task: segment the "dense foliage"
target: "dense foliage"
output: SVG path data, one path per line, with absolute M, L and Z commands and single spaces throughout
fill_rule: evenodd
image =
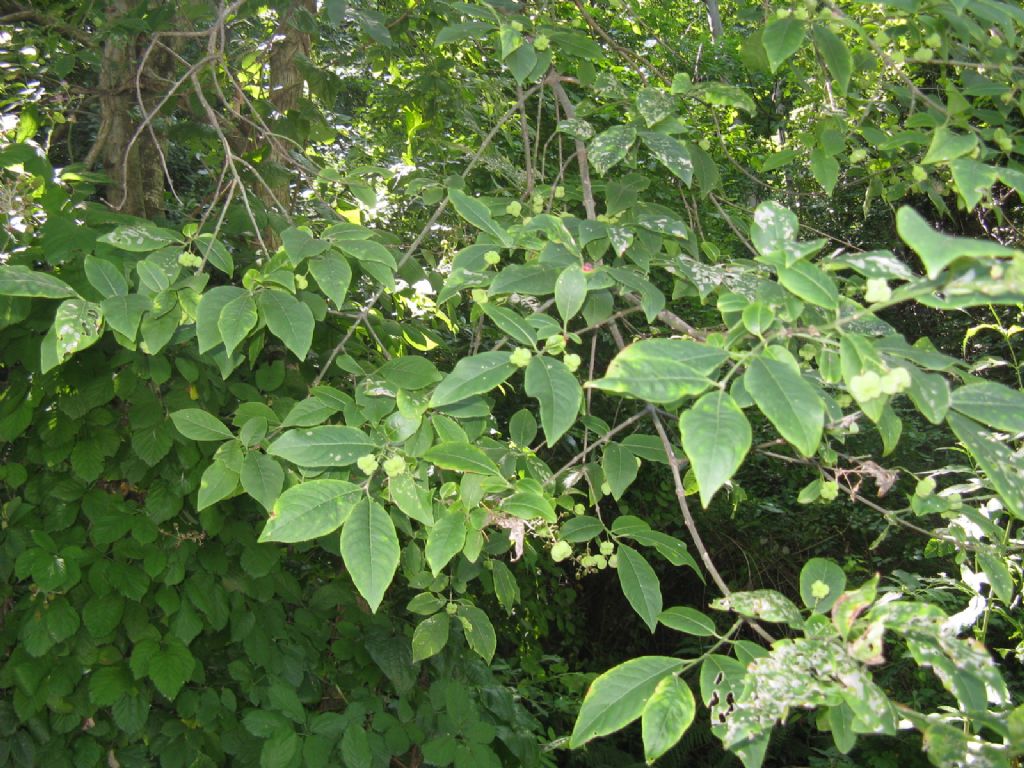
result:
M 680 764 L 1014 766 L 1024 752 L 1020 533 L 1024 512 L 1024 92 L 1024 12 L 1014 0 L 933 0 L 669 3 L 652 0 L 324 1 L 0 0 L 0 191 L 5 205 L 0 264 L 0 766 L 492 766 Z

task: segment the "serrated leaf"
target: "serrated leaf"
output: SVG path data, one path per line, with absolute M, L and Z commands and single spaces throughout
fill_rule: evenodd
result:
M 683 448 L 692 465 L 700 491 L 701 502 L 706 509 L 717 490 L 730 480 L 742 463 L 751 446 L 752 432 L 747 418 L 729 394 L 723 391 L 717 390 L 703 396 L 689 409 L 680 416 L 679 425 Z
M 147 674 L 161 693 L 170 700 L 174 700 L 181 689 L 191 676 L 195 665 L 195 660 L 185 645 L 174 636 L 166 636 L 157 651 L 148 659 Z
M 692 723 L 696 712 L 696 705 L 691 689 L 675 675 L 668 675 L 660 681 L 644 707 L 641 721 L 642 737 L 646 762 L 650 764 L 663 755 L 680 740 Z
M 655 631 L 663 605 L 660 583 L 656 574 L 644 557 L 627 545 L 620 544 L 617 550 L 618 563 L 617 572 L 621 588 L 627 600 L 648 627 L 652 633 Z
M 200 409 L 183 409 L 170 414 L 171 419 L 178 432 L 188 439 L 199 441 L 220 441 L 234 438 L 232 434 L 224 424 L 214 416 Z
M 783 437 L 793 445 L 804 456 L 813 456 L 820 442 L 824 421 L 824 405 L 814 388 L 788 365 L 760 355 L 751 361 L 743 380 L 745 388 L 759 408 L 772 423 Z
M 537 355 L 532 358 L 526 370 L 525 379 L 526 394 L 537 400 L 543 429 L 547 445 L 551 447 L 574 425 L 577 419 L 583 396 L 582 388 L 577 379 L 562 362 L 547 355 Z
M 482 353 L 460 360 L 455 367 L 441 382 L 434 391 L 429 404 L 430 408 L 438 408 L 458 402 L 474 395 L 486 393 L 503 382 L 516 370 L 516 366 L 509 362 L 509 352 L 496 351 Z
M 386 591 L 392 581 L 400 559 L 400 549 L 398 537 L 393 522 L 385 509 L 373 499 L 362 499 L 352 510 L 342 530 L 341 541 L 341 553 L 347 570 L 359 592 L 367 602 L 372 612 L 376 613 Z
M 618 731 L 641 716 L 644 707 L 662 679 L 682 668 L 684 662 L 680 659 L 658 656 L 649 656 L 632 659 L 605 672 L 592 682 L 586 694 L 569 741 L 570 748 L 578 748 L 594 738 Z
M 259 537 L 260 542 L 296 543 L 313 540 L 337 530 L 345 522 L 355 505 L 364 494 L 361 487 L 345 481 L 328 479 L 316 479 L 304 482 L 288 489 L 274 501 L 272 514 Z
M 636 128 L 626 125 L 620 125 L 611 127 L 594 138 L 588 148 L 588 157 L 592 166 L 601 176 L 625 158 L 637 136 Z
M 283 434 L 268 447 L 267 453 L 303 467 L 319 467 L 346 466 L 352 464 L 360 457 L 374 451 L 376 445 L 368 435 L 353 427 L 330 425 L 291 430 Z

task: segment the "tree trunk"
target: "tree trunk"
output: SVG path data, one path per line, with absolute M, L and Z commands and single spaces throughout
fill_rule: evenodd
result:
M 704 0 L 707 12 L 709 25 L 713 41 L 718 41 L 722 36 L 724 31 L 722 23 L 718 0 Z
M 132 144 L 132 139 L 142 119 L 136 91 L 137 77 L 141 77 L 144 107 L 150 110 L 158 97 L 147 98 L 146 78 L 138 74 L 139 60 L 139 41 L 137 36 L 117 34 L 109 37 L 104 44 L 100 76 L 100 126 L 95 143 L 87 159 L 89 163 L 100 160 L 111 181 L 106 187 L 105 198 L 110 206 L 122 212 L 145 218 L 154 218 L 164 212 L 164 175 L 160 158 L 162 150 L 157 125 L 151 125 L 152 131 L 144 130 Z M 119 17 L 127 15 L 137 6 L 138 0 L 112 0 L 108 10 L 108 20 L 112 23 Z M 161 73 L 170 65 L 170 56 L 161 52 L 150 57 L 149 65 Z

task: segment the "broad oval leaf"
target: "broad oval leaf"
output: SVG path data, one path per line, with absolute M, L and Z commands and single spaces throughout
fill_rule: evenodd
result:
M 284 472 L 280 464 L 272 458 L 256 451 L 250 451 L 243 461 L 240 477 L 243 490 L 258 502 L 266 509 L 270 510 L 280 494 L 284 481 Z
M 556 307 L 563 320 L 563 325 L 567 324 L 582 308 L 588 291 L 587 279 L 580 265 L 573 264 L 563 270 L 556 281 L 554 292 Z
M 667 169 L 684 182 L 687 186 L 691 185 L 694 167 L 688 148 L 683 142 L 671 136 L 651 131 L 645 131 L 640 134 L 644 143 L 657 160 L 663 164 Z
M 595 169 L 600 175 L 604 174 L 625 157 L 636 138 L 637 134 L 634 127 L 626 125 L 620 125 L 611 127 L 593 139 L 588 148 L 588 158 Z
M 369 606 L 372 612 L 376 613 L 386 591 L 392 581 L 400 559 L 400 545 L 394 525 L 386 510 L 373 499 L 363 499 L 355 505 L 344 525 L 341 537 L 341 554 L 352 581 Z
M 783 437 L 793 445 L 803 455 L 808 457 L 814 455 L 820 442 L 824 423 L 824 405 L 814 388 L 801 376 L 785 364 L 759 355 L 751 361 L 743 381 L 745 388 L 759 408 L 772 423 Z
M 847 579 L 843 569 L 832 561 L 824 558 L 813 558 L 803 565 L 800 575 L 800 594 L 805 606 L 817 613 L 826 613 L 830 610 L 845 588 Z
M 728 358 L 728 352 L 695 342 L 672 339 L 651 339 L 637 342 L 626 347 L 610 363 L 604 377 L 595 381 L 588 382 L 586 386 L 631 396 L 654 403 L 670 403 L 687 396 L 701 393 L 712 383 L 706 376 Z
M 951 406 L 958 412 L 994 429 L 1015 433 L 1024 432 L 1024 393 L 995 382 L 983 382 L 960 387 L 952 393 Z
M 287 348 L 293 352 L 300 361 L 304 360 L 312 343 L 315 322 L 311 309 L 305 303 L 300 301 L 290 294 L 275 290 L 265 290 L 258 294 L 258 305 L 270 332 L 284 343 Z
M 578 748 L 594 738 L 618 731 L 641 716 L 644 707 L 662 679 L 682 668 L 683 661 L 672 657 L 648 656 L 632 659 L 605 672 L 592 682 L 586 694 L 569 741 L 570 748 Z
M 679 423 L 683 449 L 690 461 L 697 479 L 700 492 L 701 503 L 707 507 L 716 491 L 732 478 L 746 456 L 752 441 L 752 432 L 747 418 L 729 394 L 723 391 L 717 390 L 703 396 L 689 409 L 680 416 Z
M 229 355 L 257 324 L 258 320 L 256 304 L 249 292 L 244 292 L 228 302 L 221 310 L 217 323 L 217 327 L 226 350 Z
M 792 16 L 788 16 L 784 18 L 774 18 L 765 26 L 761 38 L 762 44 L 767 54 L 769 66 L 773 73 L 778 69 L 780 65 L 800 48 L 803 42 L 805 34 L 805 27 L 804 22 Z
M 466 516 L 460 509 L 446 514 L 437 519 L 429 530 L 424 550 L 425 558 L 435 578 L 445 566 L 462 550 L 465 543 L 467 531 Z
M 838 289 L 833 279 L 817 266 L 805 261 L 799 261 L 788 267 L 779 267 L 778 272 L 779 282 L 789 291 L 800 298 L 808 302 L 827 309 L 834 310 L 838 308 L 839 298 Z
M 433 409 L 461 401 L 471 396 L 486 393 L 503 382 L 516 370 L 516 366 L 509 362 L 509 352 L 495 351 L 482 353 L 460 360 L 455 367 L 441 382 L 434 391 L 429 404 Z
M 279 457 L 299 466 L 316 467 L 346 466 L 352 464 L 360 457 L 372 452 L 376 446 L 370 437 L 361 431 L 352 427 L 331 425 L 314 427 L 307 429 L 297 429 L 286 432 L 273 442 L 267 450 L 268 454 Z
M 307 481 L 292 487 L 279 496 L 274 504 L 272 513 L 259 538 L 260 542 L 296 543 L 313 540 L 337 530 L 345 521 L 364 492 L 361 487 L 341 480 L 319 479 Z
M 620 499 L 625 491 L 635 480 L 639 470 L 640 462 L 630 450 L 617 443 L 611 442 L 606 445 L 603 454 L 601 464 L 605 479 L 611 490 L 612 495 L 616 500 Z
M 526 394 L 538 401 L 542 426 L 547 444 L 551 448 L 576 422 L 583 397 L 583 390 L 576 377 L 561 361 L 546 355 L 535 355 L 527 367 L 525 377 Z
M 25 266 L 0 264 L 0 295 L 36 298 L 47 298 L 54 299 L 76 297 L 77 293 L 62 280 L 46 273 L 32 270 Z
M 232 434 L 222 422 L 211 414 L 200 409 L 183 409 L 170 414 L 171 419 L 179 433 L 189 439 L 197 441 L 220 441 L 234 438 Z
M 447 613 L 442 611 L 421 621 L 415 628 L 411 642 L 413 663 L 418 662 L 431 657 L 442 651 L 448 641 L 450 622 L 450 618 Z
M 467 443 L 453 442 L 443 442 L 432 447 L 423 455 L 423 459 L 441 468 L 456 471 L 483 474 L 492 474 L 500 477 L 500 472 L 496 464 L 480 449 Z
M 656 760 L 675 745 L 685 733 L 692 723 L 696 712 L 696 703 L 691 689 L 675 675 L 669 675 L 661 680 L 643 709 L 641 722 L 642 738 L 644 746 L 645 758 L 649 764 Z
M 716 635 L 716 627 L 714 621 L 709 617 L 696 609 L 684 606 L 678 606 L 664 610 L 659 616 L 658 621 L 663 625 L 680 632 L 700 637 L 711 637 Z

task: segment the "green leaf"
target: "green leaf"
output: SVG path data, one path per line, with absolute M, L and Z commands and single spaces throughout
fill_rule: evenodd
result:
M 185 683 L 191 676 L 195 666 L 195 660 L 185 645 L 173 635 L 168 635 L 162 642 L 160 647 L 149 659 L 147 674 L 153 682 L 158 691 L 170 700 L 174 700 Z
M 907 393 L 917 409 L 933 424 L 939 424 L 944 420 L 951 405 L 952 399 L 949 383 L 942 375 L 926 373 L 915 367 L 910 367 L 911 383 Z
M 234 262 L 231 253 L 223 244 L 210 233 L 202 233 L 195 239 L 194 244 L 199 256 L 206 259 L 212 266 L 230 277 L 234 271 Z
M 748 420 L 729 394 L 719 389 L 703 396 L 689 409 L 680 416 L 679 425 L 683 448 L 690 461 L 697 479 L 702 503 L 706 509 L 717 490 L 730 480 L 742 463 L 751 445 L 752 433 Z
M 511 614 L 515 605 L 519 602 L 521 597 L 518 583 L 514 575 L 505 563 L 496 559 L 491 561 L 493 568 L 492 572 L 494 583 L 495 594 L 500 605 L 507 613 Z
M 791 15 L 784 18 L 773 18 L 765 27 L 762 34 L 762 44 L 767 54 L 770 69 L 772 73 L 776 72 L 780 65 L 800 48 L 804 40 L 805 32 L 805 26 L 803 22 Z
M 529 491 L 519 491 L 504 499 L 501 509 L 505 513 L 526 520 L 542 519 L 551 523 L 556 522 L 557 518 L 551 504 L 543 495 Z
M 279 463 L 273 459 L 261 453 L 254 451 L 250 451 L 243 461 L 240 475 L 240 479 L 243 490 L 263 506 L 266 510 L 271 510 L 282 489 L 284 481 L 284 472 Z
M 197 441 L 220 441 L 234 438 L 232 433 L 221 421 L 214 416 L 200 409 L 183 409 L 170 414 L 171 419 L 179 433 L 189 439 Z
M 388 361 L 377 370 L 376 375 L 381 377 L 390 385 L 396 389 L 401 389 L 413 391 L 425 388 L 441 380 L 442 376 L 432 362 L 426 358 L 414 355 L 405 355 Z
M 86 276 L 92 286 L 105 298 L 124 295 L 128 293 L 128 284 L 123 274 L 118 267 L 109 261 L 90 255 L 85 256 L 84 265 Z M 3 273 L 0 269 L 0 284 L 3 279 Z M 37 275 L 44 273 L 31 273 Z M 0 293 L 4 293 L 1 288 Z
M 503 382 L 516 370 L 516 366 L 509 362 L 509 353 L 500 351 L 482 353 L 460 360 L 455 367 L 441 382 L 434 391 L 428 406 L 438 408 L 458 402 L 474 395 L 486 393 Z
M 958 412 L 994 429 L 1015 433 L 1024 432 L 1024 393 L 995 382 L 982 382 L 961 387 L 952 392 L 951 406 Z
M 781 594 L 773 590 L 764 589 L 745 592 L 735 592 L 728 596 L 717 599 L 710 604 L 717 610 L 731 611 L 747 617 L 778 623 L 785 623 L 795 628 L 803 625 L 803 618 L 797 606 Z
M 572 517 L 560 526 L 559 533 L 559 538 L 570 543 L 578 543 L 591 540 L 602 534 L 605 528 L 601 521 L 595 517 L 589 516 Z
M 654 157 L 676 176 L 684 182 L 687 186 L 691 186 L 694 167 L 688 148 L 683 142 L 665 134 L 643 130 L 640 134 L 643 141 Z
M 653 403 L 669 403 L 690 395 L 699 394 L 712 383 L 706 376 L 728 358 L 728 352 L 695 342 L 672 339 L 650 339 L 633 343 L 620 352 L 609 365 L 604 378 L 589 382 L 586 386 L 632 396 Z
M 752 243 L 761 255 L 767 257 L 783 253 L 787 245 L 795 240 L 799 228 L 798 219 L 789 209 L 773 201 L 766 201 L 757 206 L 750 229 Z
M 928 151 L 921 162 L 925 165 L 950 161 L 968 154 L 974 150 L 977 145 L 977 137 L 973 134 L 957 134 L 945 126 L 941 126 L 934 131 Z
M 603 175 L 614 166 L 624 159 L 637 136 L 636 128 L 625 124 L 611 127 L 594 138 L 588 148 L 588 159 L 598 174 Z
M 218 286 L 203 293 L 197 308 L 196 334 L 200 353 L 204 354 L 222 343 L 219 325 L 219 319 L 224 307 L 232 300 L 248 292 L 238 286 Z
M 473 606 L 460 605 L 457 614 L 464 631 L 467 642 L 470 648 L 489 664 L 493 658 L 496 648 L 496 635 L 492 624 L 486 613 Z
M 594 680 L 586 694 L 569 741 L 570 748 L 578 748 L 594 738 L 616 732 L 641 716 L 644 707 L 662 679 L 682 668 L 683 661 L 672 657 L 648 656 L 632 659 L 607 671 Z
M 239 472 L 231 468 L 219 460 L 215 460 L 203 473 L 199 487 L 197 509 L 201 511 L 234 493 L 239 484 Z
M 331 242 L 315 239 L 309 231 L 295 227 L 291 227 L 280 233 L 281 242 L 291 264 L 295 266 L 299 265 L 303 260 L 317 256 L 330 248 Z
M 251 294 L 245 292 L 225 304 L 220 313 L 217 323 L 218 331 L 225 347 L 226 352 L 230 355 L 241 342 L 256 325 L 258 321 L 257 308 Z
M 295 543 L 313 540 L 335 531 L 344 523 L 364 492 L 361 487 L 345 481 L 328 479 L 316 479 L 304 482 L 288 489 L 278 497 L 273 506 L 273 511 L 259 538 L 259 542 Z
M 1024 461 L 1003 443 L 998 441 L 991 432 L 973 420 L 951 411 L 947 416 L 947 421 L 960 441 L 965 445 L 986 475 L 990 484 L 1001 497 L 1007 510 L 1016 517 L 1024 519 Z
M 751 361 L 743 380 L 745 388 L 759 408 L 772 423 L 783 437 L 793 445 L 805 457 L 813 456 L 820 442 L 824 423 L 824 404 L 812 386 L 787 365 L 763 356 L 758 356 Z
M 343 306 L 352 278 L 352 271 L 346 258 L 336 250 L 332 249 L 321 255 L 308 261 L 307 266 L 321 290 L 334 304 L 337 309 Z
M 100 305 L 80 299 L 67 299 L 58 306 L 52 326 L 42 342 L 40 360 L 42 372 L 45 373 L 61 364 L 72 355 L 93 345 L 99 340 L 102 334 L 103 317 Z
M 642 555 L 626 545 L 620 544 L 617 550 L 618 562 L 617 572 L 623 593 L 630 604 L 653 633 L 657 626 L 658 618 L 662 611 L 663 602 L 659 580 L 653 569 Z
M 507 57 L 505 58 L 505 62 L 516 81 L 521 84 L 527 80 L 527 79 L 537 66 L 538 60 L 538 56 L 533 45 L 528 42 L 520 46 Z
M 359 592 L 367 602 L 372 612 L 376 612 L 396 572 L 400 557 L 399 541 L 393 522 L 385 509 L 373 499 L 362 499 L 352 510 L 342 530 L 341 541 L 341 552 L 346 568 Z
M 464 23 L 450 24 L 441 29 L 434 41 L 435 46 L 471 39 L 484 40 L 495 28 L 493 24 L 480 21 L 473 21 Z
M 123 296 L 113 296 L 102 301 L 100 306 L 107 326 L 130 340 L 134 340 L 143 314 L 151 308 L 151 301 L 148 297 L 137 294 L 131 294 Z
M 810 154 L 810 168 L 815 179 L 822 187 L 828 196 L 831 196 L 838 181 L 839 173 L 839 163 L 835 158 L 829 155 L 821 147 L 816 147 Z
M 449 635 L 450 619 L 447 613 L 442 611 L 421 621 L 414 630 L 411 643 L 412 647 L 412 659 L 415 664 L 439 653 L 447 644 Z
M 433 525 L 434 519 L 429 494 L 418 485 L 411 474 L 406 472 L 389 479 L 389 491 L 392 500 L 399 509 L 410 518 L 418 521 L 427 526 Z
M 561 361 L 546 355 L 535 355 L 527 367 L 525 377 L 525 388 L 527 395 L 537 400 L 542 424 L 547 444 L 551 448 L 576 422 L 583 397 L 583 391 L 577 379 Z
M 824 24 L 815 24 L 812 32 L 814 41 L 841 95 L 847 94 L 853 68 L 853 61 L 851 53 L 843 40 Z
M 99 237 L 98 242 L 105 243 L 125 251 L 134 252 L 145 252 L 154 251 L 169 245 L 181 243 L 180 235 L 176 232 L 144 222 L 137 224 L 123 225 L 110 232 Z
M 344 466 L 352 464 L 360 457 L 372 452 L 376 447 L 371 438 L 361 431 L 352 427 L 329 425 L 288 431 L 272 443 L 267 450 L 268 454 L 279 457 L 299 466 L 308 467 L 321 467 Z
M 805 301 L 830 310 L 838 309 L 839 297 L 838 290 L 834 280 L 820 268 L 806 261 L 798 261 L 791 266 L 778 268 L 779 282 L 789 291 Z
M 985 195 L 990 193 L 993 186 L 998 181 L 999 169 L 969 158 L 960 158 L 950 163 L 953 179 L 968 211 L 973 210 Z
M 271 333 L 279 339 L 303 362 L 311 345 L 315 322 L 312 312 L 308 306 L 291 295 L 282 291 L 264 290 L 258 294 L 257 301 L 261 313 Z
M 467 443 L 455 442 L 442 442 L 432 447 L 424 454 L 423 459 L 443 469 L 481 474 L 492 474 L 500 477 L 500 472 L 496 464 L 480 449 Z
M 676 100 L 668 93 L 658 88 L 650 87 L 645 87 L 638 92 L 635 99 L 637 110 L 647 126 L 651 127 L 665 118 L 677 112 Z
M 448 188 L 448 197 L 456 211 L 463 219 L 479 229 L 495 236 L 504 245 L 509 246 L 512 242 L 508 232 L 493 219 L 486 205 L 482 202 L 469 196 L 457 189 Z
M 559 268 L 553 265 L 539 264 L 531 264 L 521 265 L 515 264 L 504 268 L 495 276 L 488 290 L 489 295 L 494 296 L 513 293 L 534 296 L 547 295 L 553 293 L 557 279 L 561 272 Z
M 587 280 L 581 266 L 574 263 L 562 271 L 556 282 L 554 292 L 556 306 L 563 320 L 563 327 L 579 312 L 585 301 L 588 290 Z
M 481 306 L 482 311 L 494 322 L 496 326 L 507 334 L 517 343 L 534 347 L 536 346 L 536 331 L 519 313 L 513 310 L 489 302 Z
M 425 558 L 435 578 L 447 564 L 463 549 L 467 533 L 466 516 L 460 509 L 445 514 L 437 519 L 429 530 L 424 550 Z
M 961 258 L 976 259 L 987 257 L 1012 257 L 1016 252 L 991 240 L 978 240 L 948 236 L 934 230 L 925 219 L 909 206 L 903 206 L 897 213 L 896 221 L 898 234 L 916 254 L 920 257 L 930 279 L 936 278 L 944 268 Z
M 639 470 L 640 462 L 631 451 L 617 443 L 611 442 L 605 446 L 601 464 L 605 479 L 610 487 L 613 498 L 619 500 L 625 491 L 635 480 Z
M 701 100 L 708 104 L 719 106 L 726 106 L 745 111 L 751 115 L 756 114 L 757 109 L 754 101 L 744 90 L 736 86 L 717 82 L 702 83 L 698 95 Z
M 842 568 L 832 561 L 824 558 L 813 558 L 803 565 L 800 575 L 800 594 L 805 606 L 817 613 L 828 613 L 845 588 L 847 581 L 846 576 Z
M 675 675 L 668 675 L 660 681 L 644 707 L 641 721 L 645 758 L 649 765 L 663 755 L 679 741 L 693 722 L 696 710 L 695 700 L 690 688 Z
M 711 637 L 716 635 L 716 627 L 714 621 L 703 613 L 693 608 L 682 606 L 678 606 L 664 610 L 658 617 L 659 623 L 674 630 L 699 637 Z
M 111 706 L 125 693 L 132 687 L 132 679 L 127 670 L 122 665 L 98 668 L 89 675 L 89 701 L 99 707 Z

